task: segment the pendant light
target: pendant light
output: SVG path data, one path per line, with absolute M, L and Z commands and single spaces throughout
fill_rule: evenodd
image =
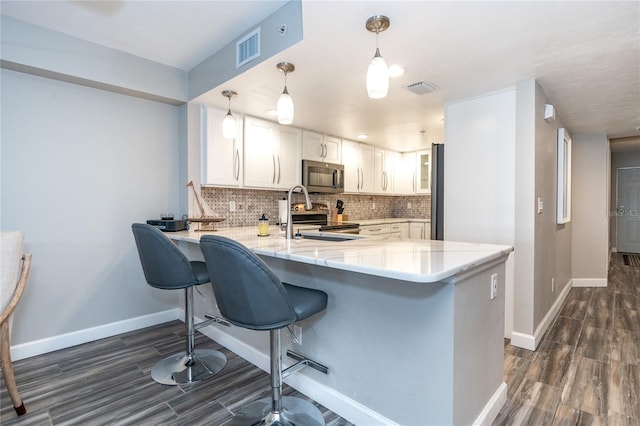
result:
M 236 139 L 236 121 L 231 113 L 230 108 L 230 104 L 231 98 L 237 96 L 237 92 L 228 90 L 222 91 L 222 95 L 228 98 L 228 111 L 223 120 L 222 125 L 222 133 L 224 138 L 229 139 Z
M 379 98 L 383 98 L 387 95 L 389 86 L 389 70 L 386 62 L 380 54 L 378 43 L 378 34 L 389 28 L 390 22 L 388 17 L 381 15 L 375 15 L 366 20 L 366 30 L 376 33 L 376 52 L 368 67 L 367 74 L 367 88 L 368 96 L 375 99 Z
M 277 68 L 284 73 L 285 81 L 284 89 L 277 102 L 277 115 L 279 123 L 287 125 L 293 123 L 294 113 L 294 106 L 293 101 L 287 90 L 286 79 L 287 73 L 293 72 L 296 68 L 293 64 L 286 62 L 277 63 Z

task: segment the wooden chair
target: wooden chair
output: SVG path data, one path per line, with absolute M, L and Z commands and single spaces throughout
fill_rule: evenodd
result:
M 23 254 L 24 234 L 20 232 L 2 232 L 0 237 L 1 251 L 0 257 L 1 263 L 1 280 L 0 307 L 2 311 L 0 317 L 0 359 L 6 385 L 15 410 L 19 416 L 26 413 L 26 409 L 20 396 L 15 380 L 10 352 L 10 341 L 13 313 L 24 291 L 29 276 L 31 265 L 31 254 Z

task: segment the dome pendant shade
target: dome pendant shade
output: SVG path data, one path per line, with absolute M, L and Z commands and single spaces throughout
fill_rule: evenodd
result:
M 285 125 L 292 124 L 294 116 L 294 106 L 293 101 L 287 90 L 286 85 L 283 92 L 279 97 L 277 103 L 277 117 L 279 123 Z
M 222 125 L 222 133 L 224 138 L 229 139 L 236 139 L 236 121 L 230 111 L 228 111 L 223 120 Z
M 389 87 L 389 70 L 386 61 L 380 54 L 379 49 L 376 49 L 376 53 L 368 66 L 366 82 L 368 95 L 370 98 L 377 99 L 386 97 Z

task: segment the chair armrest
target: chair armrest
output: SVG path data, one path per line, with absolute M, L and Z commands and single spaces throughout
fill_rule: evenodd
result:
M 30 272 L 32 256 L 31 254 L 23 254 L 22 259 L 22 267 L 19 281 L 17 285 L 12 298 L 9 303 L 0 316 L 0 324 L 4 323 L 11 315 L 13 312 L 24 291 Z

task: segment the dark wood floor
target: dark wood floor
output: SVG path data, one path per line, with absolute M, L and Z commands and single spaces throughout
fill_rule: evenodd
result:
M 0 424 L 4 426 L 15 425 L 200 425 L 214 426 L 227 424 L 231 418 L 233 410 L 244 403 L 270 396 L 269 375 L 199 333 L 196 342 L 196 348 L 218 349 L 227 356 L 228 362 L 224 369 L 211 379 L 190 385 L 168 386 L 155 383 L 150 376 L 150 370 L 162 357 L 184 350 L 183 323 L 176 321 L 171 323 L 125 334 L 15 362 L 14 367 L 19 389 L 28 411 L 26 415 L 17 418 L 3 383 L 0 392 Z M 348 426 L 352 424 L 316 403 L 328 426 Z M 307 398 L 285 384 L 283 394 Z
M 149 374 L 153 365 L 163 357 L 183 349 L 182 323 L 174 322 L 19 361 L 14 364 L 19 388 L 28 410 L 27 415 L 17 419 L 3 384 L 0 390 L 0 424 L 5 425 L 223 425 L 229 421 L 232 411 L 244 402 L 269 396 L 268 375 L 200 334 L 195 347 L 220 349 L 228 357 L 228 364 L 222 372 L 208 381 L 187 386 L 163 386 L 152 381 Z M 623 266 L 621 256 L 616 255 L 611 264 L 608 288 L 575 288 L 571 290 L 560 314 L 535 353 L 505 344 L 505 380 L 508 384 L 508 400 L 493 425 L 640 425 L 640 268 Z M 351 424 L 319 405 L 329 426 Z M 285 385 L 285 394 L 301 395 Z
M 559 315 L 535 352 L 515 348 L 507 342 L 505 346 L 505 380 L 508 385 L 508 400 L 493 425 L 603 425 L 640 426 L 640 267 L 624 266 L 621 255 L 615 253 L 609 267 L 608 288 L 572 288 Z

